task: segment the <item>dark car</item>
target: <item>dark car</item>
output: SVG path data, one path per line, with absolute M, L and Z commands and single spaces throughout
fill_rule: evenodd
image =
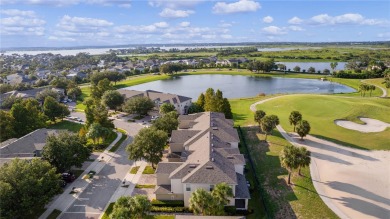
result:
M 62 179 L 68 183 L 72 182 L 76 179 L 74 174 L 70 172 L 64 172 L 66 173 L 62 173 Z

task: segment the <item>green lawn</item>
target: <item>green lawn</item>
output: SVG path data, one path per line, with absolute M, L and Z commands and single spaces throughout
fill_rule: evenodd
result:
M 155 172 L 155 168 L 154 170 L 152 166 L 146 166 L 143 172 L 141 173 L 144 174 L 154 174 Z
M 84 126 L 81 124 L 77 123 L 64 120 L 57 123 L 53 124 L 47 127 L 50 129 L 65 129 L 73 132 L 77 132 Z
M 274 114 L 279 116 L 280 123 L 285 130 L 289 132 L 293 131 L 293 126 L 289 125 L 288 117 L 291 111 L 295 110 L 299 111 L 303 115 L 303 119 L 308 120 L 311 125 L 311 134 L 315 136 L 333 141 L 344 145 L 362 149 L 372 149 L 379 150 L 381 149 L 390 150 L 390 127 L 383 132 L 373 133 L 363 133 L 343 128 L 334 124 L 334 119 L 345 119 L 356 122 L 362 123 L 358 118 L 359 116 L 364 117 L 368 117 L 390 123 L 390 101 L 385 99 L 377 98 L 348 98 L 324 95 L 289 95 L 273 100 L 257 106 L 257 109 L 263 110 L 268 114 Z
M 378 78 L 374 79 L 367 79 L 362 81 L 369 84 L 371 84 L 381 87 L 386 90 L 387 90 L 387 97 L 390 97 L 389 89 L 386 88 L 384 84 L 381 83 L 385 80 L 382 78 Z M 379 90 L 378 88 L 375 90 Z
M 292 178 L 293 186 L 288 186 L 287 181 L 287 170 L 281 167 L 279 156 L 282 149 L 289 144 L 277 131 L 273 131 L 273 135 L 268 137 L 268 142 L 263 142 L 264 136 L 258 133 L 258 127 L 242 127 L 243 132 L 252 158 L 255 166 L 255 170 L 259 179 L 261 185 L 264 191 L 263 197 L 267 210 L 269 218 L 337 218 L 337 216 L 325 205 L 313 186 L 308 168 L 302 169 L 303 177 L 294 172 Z M 264 212 L 261 213 L 262 203 L 253 199 L 257 196 L 253 196 L 252 192 L 252 198 L 249 204 L 250 208 L 254 208 L 256 214 L 247 216 L 249 219 L 254 218 L 264 218 Z M 255 193 L 261 193 L 257 189 Z
M 122 133 L 122 137 L 121 138 L 109 151 L 111 152 L 115 152 L 120 146 L 127 137 L 127 135 Z
M 134 166 L 136 167 L 132 167 L 130 171 L 131 174 L 136 174 L 138 171 L 140 167 L 141 166 Z

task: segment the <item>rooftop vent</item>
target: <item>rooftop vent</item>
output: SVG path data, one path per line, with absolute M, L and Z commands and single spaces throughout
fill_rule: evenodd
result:
M 211 161 L 214 162 L 216 160 L 213 158 L 211 158 Z
M 234 157 L 232 156 L 227 156 L 227 159 L 234 159 Z
M 206 169 L 213 169 L 213 166 L 206 166 Z
M 214 144 L 212 142 L 211 146 L 214 147 Z
M 189 165 L 190 168 L 196 168 L 196 165 L 194 164 Z
M 215 130 L 218 130 L 218 127 L 214 127 L 211 129 Z

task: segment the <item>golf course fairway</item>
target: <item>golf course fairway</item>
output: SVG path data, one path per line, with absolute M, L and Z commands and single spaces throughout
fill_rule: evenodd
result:
M 384 131 L 375 133 L 364 133 L 357 131 L 347 129 L 336 125 L 333 120 L 340 119 L 344 119 L 362 124 L 362 121 L 357 117 L 365 117 L 380 120 L 384 122 L 390 123 L 390 100 L 378 98 L 350 98 L 337 96 L 319 95 L 304 95 L 288 95 L 277 98 L 256 106 L 256 109 L 265 111 L 269 115 L 273 114 L 278 116 L 280 120 L 280 125 L 288 132 L 293 132 L 293 127 L 289 122 L 289 116 L 290 112 L 295 110 L 300 112 L 305 120 L 309 121 L 311 128 L 310 134 L 317 137 L 332 141 L 336 143 L 361 149 L 376 150 L 390 150 L 390 127 Z

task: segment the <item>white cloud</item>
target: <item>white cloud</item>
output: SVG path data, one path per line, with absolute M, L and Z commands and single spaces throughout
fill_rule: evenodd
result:
M 270 26 L 266 27 L 262 29 L 266 34 L 271 35 L 283 35 L 288 33 L 284 30 L 286 28 L 282 28 L 275 26 Z
M 148 2 L 150 6 L 155 7 L 162 7 L 174 9 L 181 8 L 192 8 L 198 4 L 205 1 L 206 0 L 149 0 Z
M 263 22 L 266 23 L 272 23 L 274 19 L 270 16 L 267 16 L 263 18 Z
M 303 20 L 295 16 L 287 21 L 289 22 L 287 23 L 292 24 L 300 24 L 304 21 Z
M 389 20 L 381 19 L 368 19 L 364 18 L 361 14 L 347 13 L 348 14 L 344 14 L 337 16 L 331 16 L 327 14 L 322 14 L 311 17 L 308 22 L 309 24 L 318 25 L 335 25 L 342 24 L 369 25 L 389 25 L 390 21 Z
M 223 34 L 222 33 L 221 38 L 226 39 L 232 39 L 233 38 L 232 35 L 228 34 Z
M 214 34 L 208 34 L 200 36 L 204 39 L 215 39 L 218 37 Z
M 178 25 L 180 25 L 180 27 L 186 27 L 190 26 L 190 22 L 182 22 Z
M 306 30 L 301 27 L 292 25 L 287 28 L 293 31 L 302 31 Z
M 76 41 L 76 39 L 68 37 L 61 37 L 53 36 L 49 36 L 48 39 L 50 40 L 61 41 L 65 41 L 72 42 Z
M 102 19 L 89 18 L 85 17 L 71 17 L 67 15 L 64 15 L 61 19 L 57 26 L 58 27 L 62 30 L 76 32 L 82 32 L 94 30 L 97 30 L 101 28 L 108 27 L 113 25 L 113 23 Z
M 26 11 L 15 9 L 8 9 L 6 10 L 1 10 L 0 13 L 1 14 L 9 16 L 15 16 L 32 17 L 36 17 L 36 16 L 35 12 L 30 10 Z
M 238 2 L 230 3 L 222 2 L 218 2 L 214 5 L 213 10 L 214 13 L 219 14 L 241 13 L 244 12 L 254 12 L 261 8 L 261 4 L 252 0 L 239 0 Z
M 165 22 L 158 22 L 154 24 L 156 27 L 161 28 L 165 28 L 169 26 L 169 24 Z
M 162 17 L 169 18 L 182 18 L 187 17 L 195 12 L 191 10 L 176 10 L 168 8 L 166 8 L 161 12 L 158 14 Z
M 35 16 L 35 13 L 31 12 L 21 11 L 15 10 L 17 11 L 6 11 L 4 14 L 2 10 L 2 14 L 15 15 L 19 14 L 20 15 L 24 15 L 27 17 L 21 16 L 14 16 L 2 18 L 0 20 L 0 31 L 1 35 L 35 35 L 39 36 L 43 35 L 45 30 L 44 26 L 47 22 L 44 20 L 32 17 L 30 16 Z
M 381 38 L 390 39 L 390 32 L 384 32 L 386 33 L 381 33 L 377 34 L 377 37 Z

